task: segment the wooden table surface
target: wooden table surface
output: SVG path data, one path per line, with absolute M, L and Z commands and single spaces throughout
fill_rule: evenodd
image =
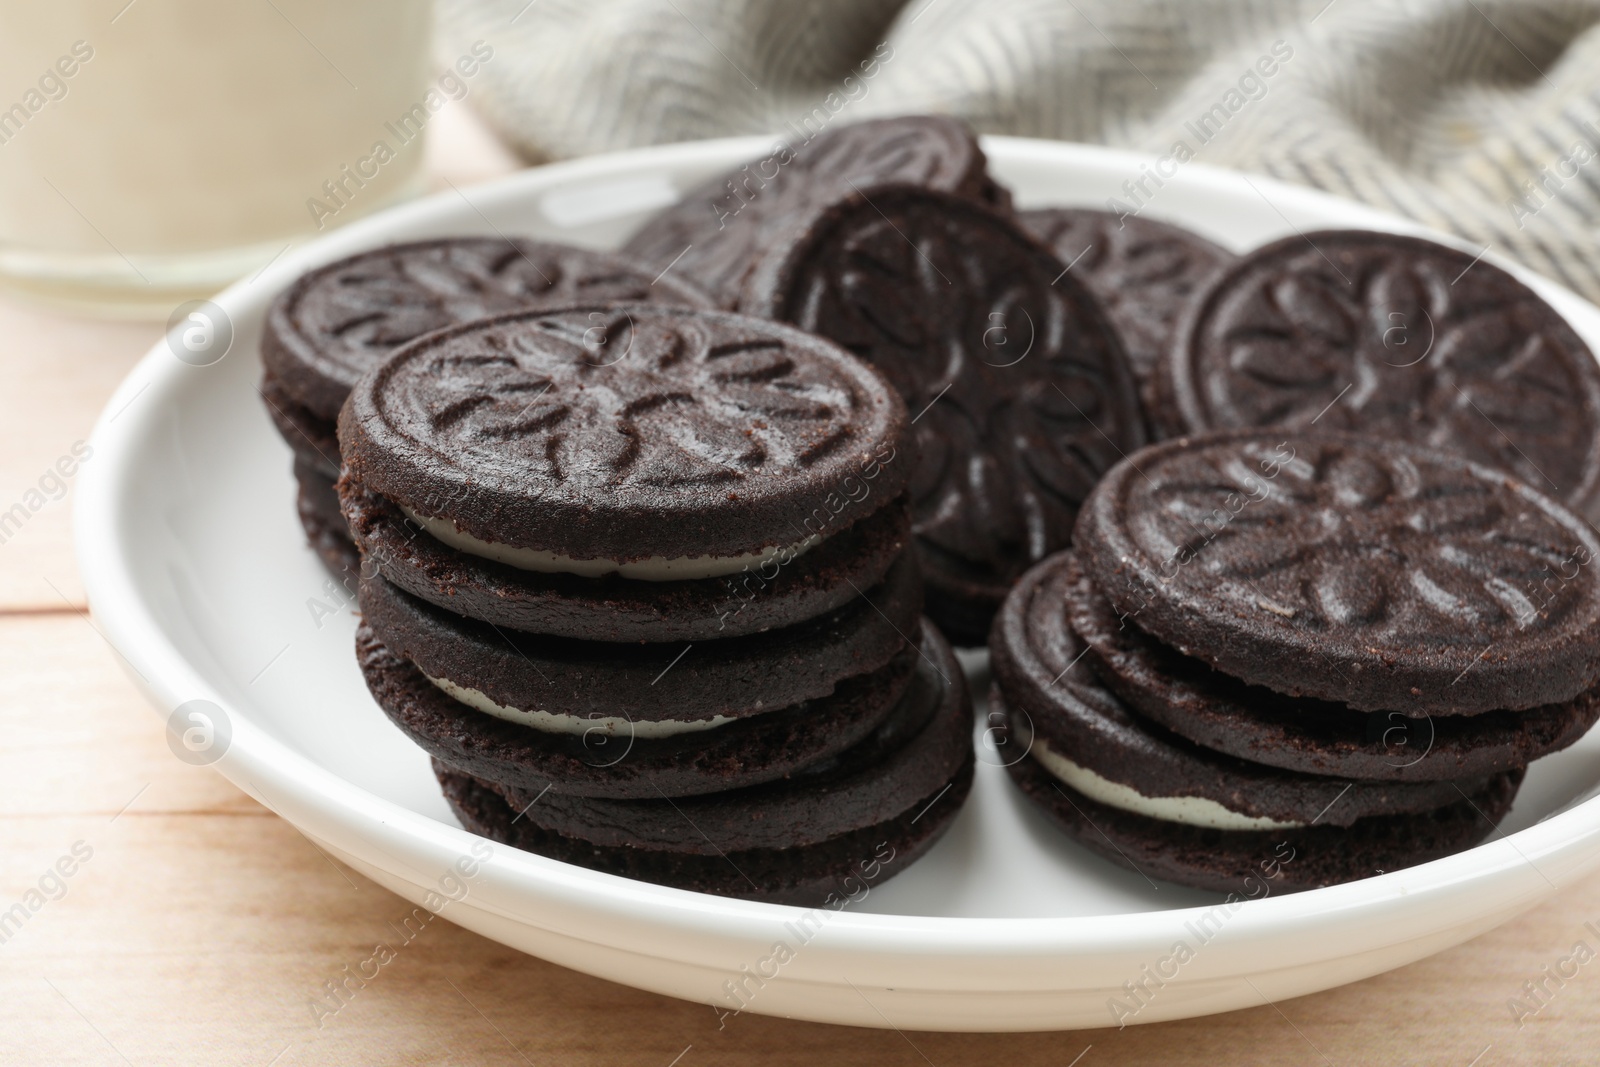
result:
M 688 1067 L 710 1064 L 1078 1064 L 1371 1064 L 1468 1065 L 1600 1063 L 1600 963 L 1583 968 L 1519 1028 L 1507 1003 L 1581 941 L 1600 947 L 1583 923 L 1600 920 L 1600 885 L 1577 887 L 1471 943 L 1398 971 L 1334 991 L 1205 1019 L 1113 1030 L 1017 1035 L 964 1035 L 853 1029 L 743 1015 L 720 1030 L 711 1009 L 620 986 L 530 958 L 447 923 L 433 924 L 342 1011 L 319 1027 L 309 1003 L 325 981 L 366 957 L 410 905 L 322 854 L 289 826 L 211 771 L 182 764 L 168 752 L 160 719 L 138 697 L 90 619 L 70 548 L 71 490 L 45 502 L 0 549 L 0 842 L 0 912 L 43 884 L 49 897 L 20 931 L 0 944 L 0 1062 L 67 1064 L 629 1064 Z M 19 500 L 89 429 L 111 390 L 160 332 L 155 325 L 85 321 L 0 300 L 0 511 Z M 459 185 L 500 172 L 512 163 L 464 116 L 436 128 L 435 169 Z M 67 879 L 45 877 L 63 856 L 74 856 Z

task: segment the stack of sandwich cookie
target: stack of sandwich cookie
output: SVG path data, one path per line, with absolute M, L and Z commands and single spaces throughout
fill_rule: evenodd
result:
M 1276 431 L 1178 439 L 1145 449 L 1114 469 L 1085 503 L 1073 550 L 1030 570 L 1008 599 L 991 636 L 996 710 L 1028 752 L 1009 768 L 1021 788 L 1079 842 L 1150 876 L 1230 892 L 1270 868 L 1278 890 L 1314 888 L 1410 866 L 1469 846 L 1489 835 L 1510 806 L 1527 762 L 1575 742 L 1600 714 L 1600 580 L 1587 565 L 1600 553 L 1600 536 L 1565 506 L 1501 473 L 1461 458 L 1396 441 Z
M 373 695 L 395 723 L 432 755 L 450 801 L 467 827 L 551 856 L 672 884 L 765 899 L 819 901 L 837 872 L 885 843 L 902 867 L 933 842 L 958 809 L 970 782 L 969 704 L 961 675 L 939 633 L 920 622 L 921 587 L 909 541 L 906 489 L 912 469 L 905 408 L 880 376 L 826 342 L 778 324 L 717 312 L 648 305 L 604 305 L 498 316 L 436 332 L 403 347 L 356 385 L 339 420 L 345 517 L 370 566 L 361 586 L 357 654 Z M 685 805 L 718 814 L 726 839 L 687 818 L 666 818 Z M 706 849 L 747 858 L 730 881 L 703 859 Z
M 334 572 L 354 574 L 357 561 L 333 486 L 341 470 L 335 420 L 354 383 L 398 346 L 430 331 L 498 312 L 604 301 L 644 302 L 706 307 L 710 299 L 692 286 L 672 279 L 656 279 L 656 272 L 606 253 L 528 240 L 462 237 L 389 246 L 343 259 L 306 274 L 276 299 L 267 316 L 261 352 L 265 370 L 260 394 L 275 425 L 293 451 L 300 520 L 315 551 Z
M 838 755 L 798 770 L 781 780 L 728 792 L 631 801 L 581 797 L 488 783 L 435 763 L 448 800 L 467 829 L 521 848 L 613 873 L 698 891 L 809 906 L 850 895 L 853 886 L 895 875 L 928 850 L 943 832 L 970 786 L 972 771 L 971 706 L 956 658 L 931 625 L 924 622 L 923 647 L 931 660 L 915 673 L 901 700 L 868 737 Z

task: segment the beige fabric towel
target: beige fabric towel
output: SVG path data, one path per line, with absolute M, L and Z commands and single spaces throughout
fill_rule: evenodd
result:
M 965 117 L 981 131 L 1082 141 L 1167 153 L 1181 140 L 1200 162 L 1258 172 L 1342 194 L 1455 233 L 1523 262 L 1600 301 L 1600 0 L 910 0 L 440 0 L 440 47 L 450 60 L 481 38 L 496 50 L 473 93 L 481 111 L 529 160 L 540 161 L 678 140 L 772 131 L 822 115 L 844 121 L 901 112 L 936 111 Z

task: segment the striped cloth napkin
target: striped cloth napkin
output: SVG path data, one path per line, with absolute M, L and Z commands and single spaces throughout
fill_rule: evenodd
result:
M 483 40 L 495 51 L 472 85 L 478 109 L 531 162 L 664 142 L 780 130 L 791 124 L 929 111 L 960 115 L 979 130 L 1104 144 L 1167 155 L 1182 142 L 1199 162 L 1261 173 L 1341 194 L 1459 235 L 1600 298 L 1600 0 L 785 0 L 439 0 L 440 50 L 448 62 Z

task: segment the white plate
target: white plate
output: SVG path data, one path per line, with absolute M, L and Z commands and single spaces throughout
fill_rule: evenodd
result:
M 1111 1025 L 1108 1001 L 1133 980 L 1152 990 L 1131 1022 L 1149 1022 L 1216 1012 L 1321 990 L 1405 964 L 1470 938 L 1523 911 L 1600 864 L 1600 733 L 1534 766 L 1505 828 L 1510 835 L 1446 859 L 1339 887 L 1255 900 L 1199 918 L 1218 896 L 1147 882 L 1072 845 L 1021 802 L 987 744 L 969 805 L 931 855 L 847 909 L 804 918 L 797 909 L 709 897 L 588 871 L 497 845 L 481 865 L 442 800 L 425 757 L 392 726 L 368 696 L 353 658 L 350 605 L 305 546 L 295 516 L 288 455 L 257 400 L 259 330 L 268 300 L 308 267 L 386 242 L 450 234 L 520 233 L 609 247 L 692 182 L 766 151 L 765 139 L 736 139 L 650 149 L 539 168 L 461 194 L 445 193 L 363 220 L 300 249 L 217 298 L 237 332 L 229 355 L 210 367 L 189 366 L 158 345 L 119 388 L 95 432 L 76 507 L 78 557 L 97 619 L 163 717 L 195 698 L 219 704 L 232 737 L 216 768 L 333 854 L 406 899 L 443 908 L 442 916 L 496 940 L 581 971 L 728 1010 L 727 982 L 742 982 L 749 1011 L 825 1021 L 909 1029 L 1017 1030 Z M 1423 232 L 1395 218 L 1303 189 L 1189 164 L 1165 184 L 1147 210 L 1241 250 L 1300 229 L 1345 225 Z M 994 174 L 1014 189 L 1019 204 L 1105 204 L 1148 158 L 1050 141 L 987 138 Z M 1517 271 L 1600 349 L 1600 311 L 1551 283 Z M 465 855 L 471 874 L 458 890 L 451 869 Z M 1194 951 L 1180 967 L 1172 959 L 1178 941 Z

